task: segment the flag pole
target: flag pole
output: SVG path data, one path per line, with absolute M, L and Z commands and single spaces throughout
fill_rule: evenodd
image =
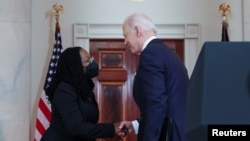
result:
M 61 15 L 59 14 L 64 12 L 64 7 L 61 5 L 56 3 L 52 6 L 52 10 L 54 17 L 55 15 L 56 25 L 57 26 L 59 27 L 60 30 L 59 20 L 60 16 Z
M 231 13 L 231 9 L 230 5 L 228 5 L 224 3 L 223 3 L 219 6 L 219 10 L 221 14 L 222 18 L 223 21 L 227 21 L 227 14 L 230 13 Z
M 228 13 L 231 13 L 231 9 L 230 5 L 228 5 L 224 3 L 222 3 L 219 7 L 219 12 L 221 13 L 222 19 L 222 37 L 221 41 L 229 41 L 228 31 L 226 30 L 228 30 L 228 26 L 229 26 L 227 21 L 227 17 Z
M 62 5 L 54 4 L 52 8 L 52 11 L 54 15 L 56 20 L 55 35 L 55 41 L 52 56 L 51 54 L 51 59 L 48 68 L 47 75 L 45 81 L 43 90 L 40 98 L 38 104 L 37 116 L 36 121 L 34 137 L 34 141 L 40 141 L 41 138 L 49 126 L 50 125 L 51 115 L 51 106 L 49 102 L 45 93 L 45 91 L 48 87 L 49 86 L 56 71 L 56 68 L 58 60 L 61 54 L 63 49 L 62 45 L 62 41 L 60 31 L 59 21 L 60 13 L 63 12 L 63 7 Z

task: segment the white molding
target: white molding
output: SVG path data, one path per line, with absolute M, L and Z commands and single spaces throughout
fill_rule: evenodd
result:
M 185 45 L 184 43 L 185 49 L 185 64 L 188 70 L 190 76 L 196 62 L 198 55 L 199 52 L 201 48 L 200 41 L 200 25 L 198 24 L 189 23 L 187 24 L 156 24 L 157 29 L 158 33 L 157 32 L 157 37 L 167 39 L 184 39 Z M 115 39 L 123 39 L 122 26 L 122 24 L 102 24 L 82 23 L 77 23 L 73 24 L 73 30 L 74 46 L 79 46 L 83 47 L 87 50 L 89 51 L 89 39 L 93 38 L 98 39 L 96 38 Z

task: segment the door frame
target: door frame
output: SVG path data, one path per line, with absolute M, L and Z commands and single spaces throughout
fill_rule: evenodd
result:
M 200 42 L 200 24 L 196 23 L 189 23 L 185 24 L 156 24 L 156 26 L 158 30 L 157 37 L 161 39 L 184 39 L 184 63 L 187 68 L 189 76 L 191 76 L 191 74 L 195 65 L 197 59 L 202 46 Z M 89 51 L 89 40 L 92 38 L 99 39 L 97 38 L 104 39 L 123 39 L 122 26 L 122 24 L 105 24 L 83 23 L 76 23 L 74 24 L 73 25 L 73 42 L 74 46 L 80 46 L 84 48 Z

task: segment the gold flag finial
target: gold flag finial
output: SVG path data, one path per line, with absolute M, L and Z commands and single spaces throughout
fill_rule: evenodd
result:
M 63 6 L 56 3 L 52 6 L 52 11 L 54 16 L 55 16 L 57 23 L 59 21 L 60 11 L 62 14 L 64 10 Z
M 221 14 L 223 22 L 224 21 L 228 20 L 227 19 L 227 14 L 230 13 L 231 13 L 231 9 L 230 5 L 228 5 L 224 3 L 219 6 L 219 11 Z

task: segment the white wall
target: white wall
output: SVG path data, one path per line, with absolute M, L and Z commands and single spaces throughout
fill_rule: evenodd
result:
M 250 1 L 248 0 L 243 0 L 243 4 L 242 2 L 243 8 L 243 41 L 250 41 L 250 7 L 249 9 Z
M 58 3 L 64 5 L 64 12 L 60 17 L 61 31 L 62 35 L 63 47 L 66 48 L 73 45 L 73 35 L 72 27 L 74 23 L 105 23 L 110 24 L 114 23 L 121 24 L 126 16 L 134 12 L 142 12 L 150 16 L 156 24 L 176 24 L 197 23 L 201 25 L 200 42 L 200 47 L 206 41 L 220 41 L 221 35 L 221 17 L 218 11 L 219 5 L 224 2 L 231 5 L 232 10 L 232 15 L 229 19 L 229 35 L 231 41 L 237 41 L 250 40 L 249 33 L 249 10 L 242 10 L 243 5 L 241 0 L 218 0 L 214 1 L 210 0 L 205 1 L 197 0 L 146 0 L 140 3 L 135 3 L 128 0 L 70 0 L 66 1 L 60 0 L 52 0 L 48 1 L 42 0 L 24 0 L 20 1 L 10 0 L 0 0 L 0 11 L 0 65 L 0 141 L 26 141 L 28 140 L 33 141 L 34 130 L 37 106 L 37 102 L 40 96 L 46 75 L 53 45 L 55 22 L 54 17 L 50 16 L 50 11 L 53 4 Z M 243 17 L 242 11 L 247 13 Z M 248 0 L 244 0 L 244 2 L 249 4 Z M 245 28 L 248 32 L 242 30 Z M 245 22 L 245 26 L 241 25 Z M 29 126 L 30 121 L 30 130 Z

